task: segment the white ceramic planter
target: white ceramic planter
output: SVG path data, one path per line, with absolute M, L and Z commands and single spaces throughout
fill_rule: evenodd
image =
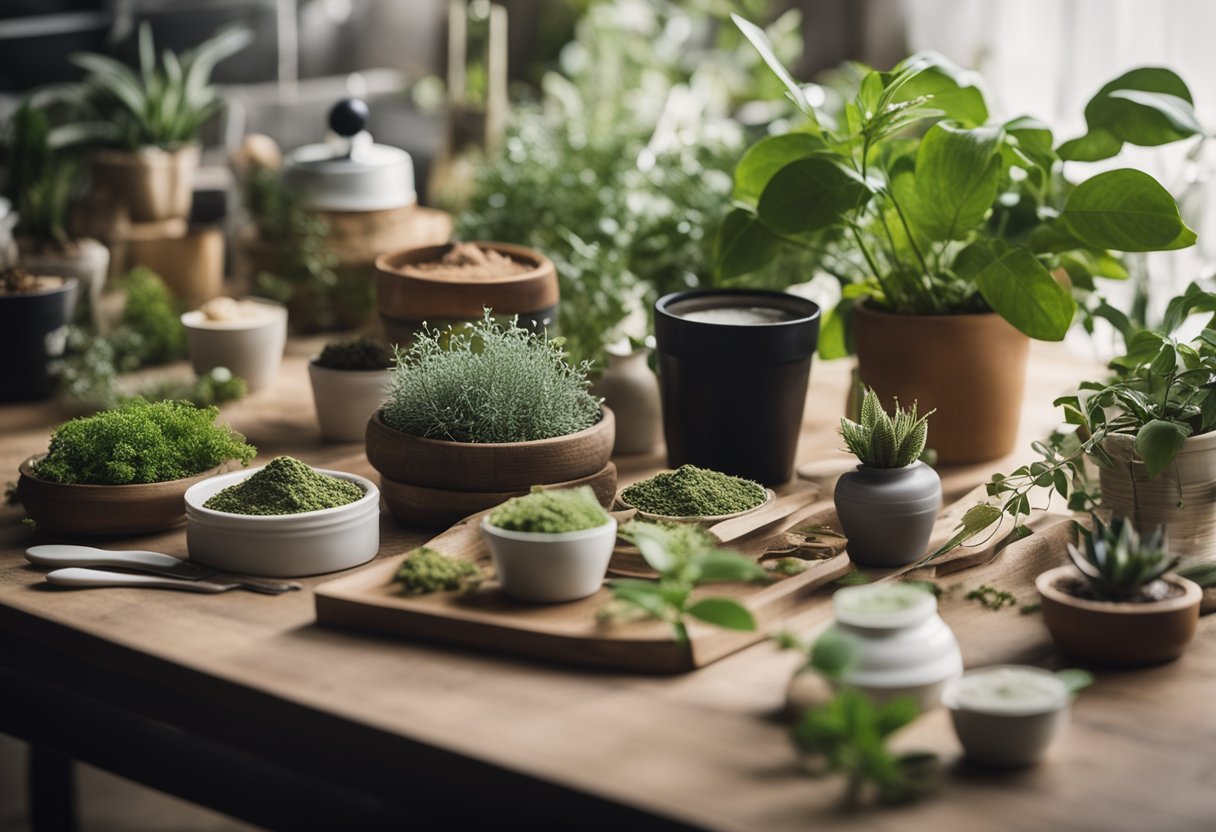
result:
M 488 515 L 482 519 L 482 530 L 490 550 L 497 576 L 504 593 L 518 600 L 541 603 L 556 603 L 576 600 L 593 594 L 599 590 L 605 577 L 617 535 L 617 522 L 614 518 L 602 526 L 573 532 L 554 534 L 509 531 L 490 525 Z
M 955 730 L 968 758 L 982 765 L 998 767 L 1024 767 L 1039 762 L 1068 725 L 1071 696 L 1064 681 L 1051 672 L 1030 666 L 1000 665 L 970 671 L 947 685 L 943 693 L 943 703 L 950 711 Z
M 1206 557 L 1216 550 L 1216 432 L 1186 438 L 1173 462 L 1155 478 L 1150 479 L 1142 462 L 1134 457 L 1134 436 L 1112 435 L 1107 438 L 1105 448 L 1117 462 L 1113 469 L 1099 468 L 1103 504 L 1131 520 L 1137 529 L 1146 533 L 1159 526 L 1165 526 L 1171 551 L 1185 558 Z
M 364 441 L 369 419 L 383 404 L 389 373 L 388 369 L 367 371 L 332 369 L 318 366 L 315 358 L 309 363 L 309 372 L 315 406 L 323 440 L 338 442 Z
M 286 344 L 287 330 L 287 310 L 282 305 L 258 299 L 248 301 L 266 306 L 267 314 L 256 318 L 227 321 L 212 321 L 207 319 L 203 312 L 196 310 L 182 314 L 181 320 L 186 330 L 189 354 L 195 372 L 201 375 L 216 367 L 224 367 L 245 380 L 251 392 L 265 388 L 272 383 L 278 371 Z
M 941 484 L 937 472 L 918 460 L 910 466 L 890 469 L 874 468 L 862 465 L 840 477 L 835 487 L 834 500 L 842 530 L 848 540 L 847 551 L 853 561 L 863 566 L 886 568 L 910 564 L 924 556 L 941 504 Z
M 364 496 L 355 502 L 335 508 L 284 515 L 241 515 L 207 509 L 202 505 L 218 492 L 245 479 L 259 471 L 260 467 L 212 477 L 189 488 L 185 495 L 189 560 L 223 571 L 268 577 L 297 577 L 332 572 L 357 566 L 374 558 L 379 549 L 379 490 L 370 480 L 345 472 L 315 469 L 320 473 L 354 482 L 366 491 Z
M 954 634 L 937 613 L 937 599 L 930 593 L 916 587 L 898 583 L 876 583 L 837 590 L 832 599 L 835 619 L 828 631 L 851 644 L 855 651 L 854 662 L 842 680 L 844 684 L 862 689 L 879 703 L 902 697 L 914 698 L 923 712 L 939 705 L 943 685 L 962 673 L 962 659 Z

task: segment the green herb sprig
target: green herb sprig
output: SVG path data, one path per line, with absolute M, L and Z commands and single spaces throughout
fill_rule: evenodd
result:
M 716 540 L 703 531 L 699 534 L 680 533 L 659 524 L 632 521 L 621 527 L 621 536 L 635 544 L 650 567 L 659 573 L 659 580 L 615 579 L 608 582 L 614 598 L 602 612 L 604 620 L 617 619 L 625 610 L 670 623 L 678 642 L 685 643 L 689 640 L 686 619 L 690 617 L 727 629 L 749 631 L 756 628 L 755 618 L 747 608 L 733 599 L 722 597 L 693 597 L 695 588 L 704 584 L 726 582 L 764 582 L 770 580 L 766 570 L 750 559 L 716 547 Z

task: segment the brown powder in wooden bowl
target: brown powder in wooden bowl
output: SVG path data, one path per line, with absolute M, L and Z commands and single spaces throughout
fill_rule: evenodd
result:
M 520 263 L 495 250 L 485 250 L 472 243 L 460 243 L 453 246 L 440 260 L 424 263 L 412 264 L 407 268 L 411 271 L 442 280 L 467 280 L 472 281 L 501 279 L 524 273 L 530 270 L 530 266 Z

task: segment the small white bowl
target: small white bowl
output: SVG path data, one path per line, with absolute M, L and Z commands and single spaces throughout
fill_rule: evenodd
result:
M 971 670 L 948 683 L 943 693 L 943 703 L 950 711 L 955 730 L 968 759 L 982 765 L 1007 768 L 1030 766 L 1039 762 L 1053 743 L 1068 727 L 1071 695 L 1065 682 L 1055 674 L 1037 667 L 1020 665 L 997 665 Z M 1012 674 L 1025 677 L 1038 689 L 1033 696 L 998 696 L 976 688 L 976 680 L 993 673 L 1002 675 L 1000 679 L 1010 679 Z
M 267 387 L 272 383 L 278 371 L 285 348 L 287 335 L 287 309 L 280 304 L 250 297 L 247 302 L 266 306 L 267 314 L 253 318 L 228 321 L 210 321 L 200 309 L 184 313 L 180 319 L 186 331 L 189 355 L 195 372 L 201 375 L 217 367 L 225 367 L 244 380 L 251 392 Z
M 336 442 L 362 442 L 366 434 L 368 421 L 383 404 L 390 370 L 339 370 L 318 366 L 315 357 L 308 365 L 315 406 L 323 439 Z
M 605 577 L 617 535 L 617 520 L 610 518 L 608 523 L 589 529 L 555 534 L 511 531 L 492 526 L 487 515 L 482 519 L 482 530 L 487 542 L 498 578 L 504 593 L 519 600 L 541 603 L 567 602 L 590 596 L 599 590 Z
M 350 481 L 364 489 L 364 496 L 352 503 L 334 508 L 286 515 L 241 515 L 207 509 L 202 505 L 216 493 L 247 478 L 262 468 L 256 468 L 209 478 L 189 488 L 185 495 L 189 560 L 221 571 L 268 577 L 301 577 L 347 569 L 370 561 L 379 551 L 379 490 L 370 480 L 345 472 L 315 469 L 320 473 Z

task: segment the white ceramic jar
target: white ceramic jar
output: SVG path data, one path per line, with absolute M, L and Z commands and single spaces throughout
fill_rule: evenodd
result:
M 1053 743 L 1068 726 L 1071 695 L 1067 685 L 1058 675 L 1036 667 L 1015 665 L 998 665 L 972 670 L 947 685 L 943 693 L 943 703 L 950 711 L 955 730 L 968 758 L 983 765 L 999 767 L 1024 767 L 1039 762 Z
M 541 603 L 554 603 L 571 601 L 586 597 L 598 591 L 605 577 L 617 535 L 617 520 L 610 518 L 608 523 L 594 528 L 562 533 L 545 533 L 512 531 L 493 526 L 487 514 L 482 521 L 482 528 L 503 593 L 519 600 Z
M 922 711 L 939 705 L 943 686 L 962 672 L 961 654 L 954 634 L 937 613 L 937 599 L 928 591 L 903 583 L 876 583 L 837 590 L 832 599 L 835 620 L 828 630 L 854 647 L 854 661 L 841 680 L 844 684 L 861 689 L 879 703 L 900 697 L 914 698 Z
M 247 299 L 238 302 L 257 309 L 257 314 L 250 314 L 225 320 L 210 319 L 201 309 L 185 313 L 180 318 L 186 331 L 189 355 L 195 372 L 201 375 L 217 367 L 225 367 L 244 380 L 251 392 L 265 388 L 273 382 L 282 360 L 287 338 L 287 309 L 280 304 L 260 299 Z
M 308 366 L 315 407 L 323 440 L 337 442 L 362 442 L 365 437 L 368 421 L 383 404 L 390 370 L 356 370 L 334 369 L 319 366 L 315 357 Z

